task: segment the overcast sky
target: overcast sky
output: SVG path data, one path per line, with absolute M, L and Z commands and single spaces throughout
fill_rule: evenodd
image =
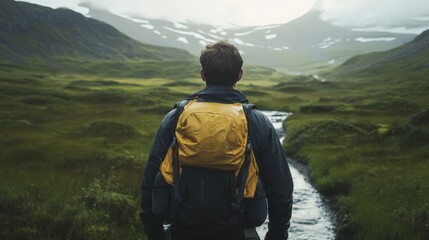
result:
M 361 27 L 370 25 L 391 24 L 405 20 L 429 21 L 429 0 L 214 0 L 109 0 L 84 0 L 95 6 L 106 9 L 113 13 L 139 15 L 143 17 L 179 21 L 184 21 L 188 20 L 216 25 L 226 25 L 230 24 L 242 26 L 252 26 L 285 23 L 302 15 L 313 8 L 317 8 L 324 11 L 323 17 L 332 21 L 339 25 L 344 25 Z M 23 0 L 25 1 L 53 7 L 67 7 L 85 14 L 88 10 L 77 5 L 83 0 Z

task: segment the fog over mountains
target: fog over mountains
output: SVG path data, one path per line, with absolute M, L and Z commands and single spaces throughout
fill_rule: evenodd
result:
M 103 22 L 90 18 L 85 17 L 78 13 L 68 9 L 61 8 L 55 9 L 25 2 L 18 2 L 11 0 L 0 0 L 0 61 L 4 60 L 18 62 L 24 59 L 73 58 L 87 58 L 119 61 L 130 60 L 186 60 L 195 59 L 192 55 L 181 49 L 168 48 L 150 45 L 141 43 L 127 36 L 111 26 Z
M 227 39 L 238 46 L 241 51 L 246 64 L 270 66 L 290 72 L 305 72 L 309 69 L 321 69 L 338 65 L 355 55 L 376 51 L 384 51 L 401 45 L 412 40 L 417 35 L 384 32 L 378 31 L 355 31 L 351 28 L 336 26 L 321 19 L 322 12 L 318 10 L 313 10 L 302 16 L 288 23 L 253 27 L 241 27 L 225 28 L 189 22 L 178 22 L 155 19 L 147 19 L 139 17 L 113 14 L 105 10 L 98 9 L 87 5 L 82 5 L 90 9 L 88 16 L 108 23 L 129 36 L 142 42 L 185 49 L 193 54 L 198 56 L 203 46 L 209 42 L 213 42 L 222 39 Z
M 380 9 L 386 2 L 385 0 L 372 4 L 365 0 L 358 1 L 352 0 L 346 3 L 335 0 L 307 0 L 302 3 L 294 2 L 282 3 L 277 11 L 271 11 L 272 16 L 284 13 L 285 17 L 293 11 L 299 12 L 312 7 L 305 3 L 313 3 L 312 9 L 300 17 L 285 23 L 242 27 L 232 24 L 226 26 L 212 25 L 195 20 L 201 13 L 195 8 L 204 3 L 197 3 L 190 0 L 183 1 L 181 7 L 167 17 L 165 16 L 179 3 L 166 0 L 150 6 L 151 0 L 140 1 L 134 0 L 125 0 L 120 5 L 117 1 L 79 0 L 64 1 L 36 0 L 26 0 L 54 7 L 68 7 L 81 13 L 85 16 L 99 20 L 113 26 L 121 32 L 142 43 L 184 49 L 196 56 L 207 43 L 225 39 L 237 45 L 241 51 L 246 65 L 258 65 L 276 68 L 291 73 L 313 73 L 340 65 L 352 56 L 373 52 L 384 51 L 400 46 L 411 41 L 421 32 L 429 27 L 429 15 L 423 6 L 429 5 L 426 1 L 410 0 L 408 4 L 400 2 L 394 2 L 382 11 Z M 211 18 L 214 10 L 219 11 L 220 14 L 235 9 L 234 14 L 241 14 L 243 18 L 250 17 L 243 15 L 245 11 L 254 9 L 256 2 L 252 2 L 239 9 L 234 7 L 236 3 L 219 1 L 217 9 L 205 9 L 204 13 L 207 14 L 207 23 Z M 261 7 L 260 14 L 252 17 L 265 23 L 268 17 L 267 11 L 261 11 L 271 6 L 258 2 Z M 183 11 L 189 13 L 189 20 L 176 20 L 183 16 Z M 161 7 L 170 2 L 170 6 L 166 9 Z M 273 2 L 272 7 L 280 2 Z M 226 17 L 221 14 L 219 18 Z M 412 7 L 422 6 L 416 9 Z
M 323 12 L 322 18 L 340 26 L 367 28 L 381 27 L 385 30 L 418 34 L 424 31 L 421 27 L 429 27 L 429 0 L 380 0 L 376 1 L 368 0 L 277 0 L 264 1 L 260 0 L 249 0 L 244 3 L 242 1 L 220 0 L 215 1 L 183 0 L 179 1 L 173 0 L 47 0 L 20 0 L 47 6 L 54 8 L 65 7 L 85 15 L 89 13 L 89 8 L 79 5 L 84 3 L 115 14 L 123 14 L 152 19 L 158 19 L 182 22 L 196 22 L 209 24 L 215 26 L 265 26 L 265 25 L 286 23 L 303 15 L 312 9 L 317 9 Z

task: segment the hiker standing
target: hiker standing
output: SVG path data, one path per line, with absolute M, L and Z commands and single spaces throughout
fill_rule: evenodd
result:
M 175 109 L 169 112 L 162 121 L 151 150 L 141 186 L 141 217 L 146 234 L 150 240 L 172 239 L 177 240 L 204 239 L 245 240 L 244 228 L 253 228 L 262 224 L 266 216 L 268 202 L 269 229 L 264 239 L 273 240 L 288 239 L 288 230 L 291 216 L 293 183 L 288 164 L 275 130 L 268 118 L 254 108 L 240 91 L 234 89 L 237 82 L 241 79 L 243 72 L 242 67 L 243 61 L 236 47 L 224 40 L 204 47 L 200 57 L 201 68 L 200 72 L 201 78 L 206 84 L 206 88 L 191 95 L 185 100 L 176 104 Z M 166 233 L 163 224 L 166 220 L 172 223 Z

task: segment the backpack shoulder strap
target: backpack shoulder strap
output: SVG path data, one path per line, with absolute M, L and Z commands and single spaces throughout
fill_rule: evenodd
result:
M 257 109 L 256 105 L 254 104 L 247 103 L 243 103 L 242 105 L 245 110 Z
M 172 128 L 172 135 L 175 136 L 175 131 L 178 120 L 180 116 L 183 112 L 184 111 L 184 107 L 188 104 L 189 100 L 186 100 L 188 99 L 175 103 L 173 109 L 176 109 L 176 112 L 174 116 L 174 121 L 173 119 L 171 130 Z
M 248 137 L 246 147 L 245 155 L 245 159 L 243 165 L 240 170 L 238 182 L 238 191 L 235 200 L 232 204 L 234 210 L 238 210 L 241 208 L 241 204 L 243 197 L 244 193 L 244 189 L 247 181 L 247 177 L 249 172 L 249 168 L 251 160 L 251 156 L 252 147 L 250 139 L 249 130 L 248 131 Z M 257 108 L 254 104 L 243 103 L 245 104 L 242 104 L 246 119 L 247 119 L 248 125 L 248 130 L 249 128 L 249 115 L 252 110 Z
M 249 129 L 249 116 L 252 110 L 253 109 L 257 109 L 256 105 L 255 104 L 243 103 L 242 106 L 243 106 L 243 110 L 245 114 L 246 119 L 248 123 L 248 131 Z
M 256 105 L 254 104 L 244 103 L 242 104 L 243 108 L 243 109 L 246 115 L 246 119 L 248 116 L 248 115 L 252 110 L 253 109 L 257 109 Z
M 242 106 L 243 106 L 243 110 L 245 114 L 246 119 L 248 123 L 248 133 L 249 131 L 249 127 L 250 125 L 249 120 L 249 116 L 252 110 L 253 109 L 257 109 L 256 105 L 255 104 L 243 103 Z M 247 140 L 250 140 L 250 136 L 248 137 L 249 139 Z
M 177 102 L 173 107 L 177 110 L 176 111 L 172 125 L 173 132 L 172 149 L 172 155 L 173 177 L 173 195 L 172 216 L 175 217 L 180 201 L 181 201 L 179 183 L 179 175 L 178 150 L 178 145 L 175 133 L 175 130 L 180 116 L 183 112 L 186 105 L 188 104 L 189 100 L 184 100 L 180 102 Z
M 184 108 L 189 101 L 188 99 L 178 102 L 176 102 L 173 108 L 174 109 Z

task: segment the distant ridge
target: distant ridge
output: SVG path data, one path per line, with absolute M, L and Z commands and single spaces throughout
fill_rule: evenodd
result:
M 184 50 L 172 48 L 143 44 L 134 40 L 107 24 L 84 16 L 71 10 L 62 8 L 58 9 L 54 9 L 24 2 L 16 2 L 12 0 L 0 0 L 0 61 L 20 61 L 27 58 L 37 58 L 64 57 L 100 59 L 109 60 L 189 60 L 195 57 Z
M 387 71 L 398 72 L 425 71 L 429 71 L 429 29 L 417 36 L 417 37 L 412 41 L 399 47 L 383 52 L 378 52 L 352 57 L 334 71 L 341 74 L 370 75 L 376 73 L 389 72 Z
M 288 23 L 263 26 L 223 28 L 191 22 L 179 22 L 157 19 L 151 19 L 135 16 L 116 15 L 106 10 L 101 9 L 84 2 L 81 6 L 86 7 L 90 10 L 89 15 L 92 17 L 108 23 L 134 39 L 146 43 L 185 49 L 198 57 L 202 47 L 208 42 L 212 42 L 224 38 L 238 46 L 242 53 L 245 64 L 268 66 L 286 70 L 293 73 L 304 72 L 308 70 L 317 71 L 321 69 L 334 67 L 339 65 L 352 56 L 377 51 L 384 51 L 401 45 L 412 40 L 417 35 L 411 34 L 403 34 L 383 32 L 364 32 L 354 31 L 350 28 L 336 26 L 328 21 L 324 21 L 321 17 L 322 12 L 318 10 L 313 10 Z

